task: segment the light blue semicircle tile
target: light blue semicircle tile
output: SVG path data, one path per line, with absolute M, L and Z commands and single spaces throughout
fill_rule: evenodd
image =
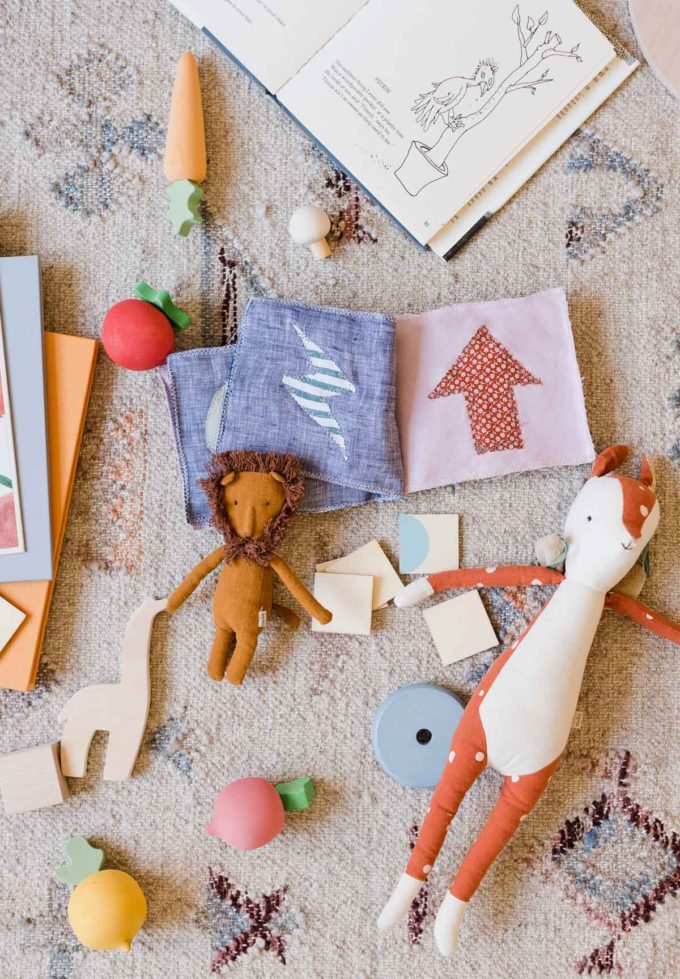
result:
M 406 574 L 414 573 L 419 566 L 424 562 L 429 550 L 429 536 L 425 527 L 418 518 L 407 514 L 401 514 L 399 528 L 399 562 L 400 572 Z

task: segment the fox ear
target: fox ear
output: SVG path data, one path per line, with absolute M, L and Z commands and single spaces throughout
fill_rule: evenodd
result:
M 642 462 L 640 473 L 640 482 L 650 488 L 654 493 L 656 488 L 656 478 L 652 464 L 649 458 L 645 455 Z
M 273 471 L 268 474 L 272 477 L 271 478 L 285 486 L 285 479 L 279 472 Z
M 603 476 L 616 469 L 625 461 L 628 456 L 629 452 L 628 446 L 621 444 L 617 444 L 607 448 L 596 457 L 592 467 L 591 476 L 596 477 Z
M 229 484 L 235 480 L 236 476 L 235 472 L 232 471 L 227 473 L 222 477 L 220 481 L 220 485 L 225 486 Z

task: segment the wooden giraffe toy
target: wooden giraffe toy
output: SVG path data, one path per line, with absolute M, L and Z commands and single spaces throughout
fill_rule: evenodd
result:
M 64 776 L 84 777 L 89 749 L 95 732 L 99 730 L 109 732 L 103 776 L 103 780 L 121 780 L 130 777 L 145 731 L 150 701 L 149 660 L 151 636 L 155 617 L 166 608 L 167 599 L 158 600 L 147 598 L 133 614 L 127 624 L 123 644 L 121 678 L 118 683 L 99 684 L 80 689 L 64 706 L 59 716 L 64 725 L 61 741 L 61 769 Z
M 448 957 L 456 950 L 462 915 L 490 866 L 542 795 L 560 759 L 572 725 L 588 654 L 605 607 L 622 613 L 658 635 L 680 645 L 680 626 L 614 589 L 634 566 L 658 527 L 659 509 L 650 462 L 644 458 L 639 479 L 610 474 L 628 457 L 627 446 L 615 445 L 602 452 L 594 462 L 592 473 L 571 506 L 565 524 L 566 557 L 564 574 L 541 566 L 451 570 L 412 582 L 394 602 L 401 607 L 414 604 L 438 592 L 451 588 L 558 585 L 553 596 L 524 634 L 495 661 L 472 696 L 452 739 L 446 767 L 435 790 L 408 865 L 377 923 L 385 929 L 405 915 L 436 860 L 450 823 L 467 791 L 488 764 L 505 777 L 498 803 L 464 859 L 435 919 L 434 933 L 440 952 Z

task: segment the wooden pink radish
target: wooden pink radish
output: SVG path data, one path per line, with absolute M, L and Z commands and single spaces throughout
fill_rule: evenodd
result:
M 150 643 L 154 619 L 166 606 L 166 599 L 155 600 L 149 598 L 134 612 L 127 624 L 123 643 L 121 679 L 118 683 L 100 684 L 80 689 L 62 708 L 59 719 L 65 723 L 61 740 L 61 768 L 65 776 L 84 777 L 89 749 L 95 731 L 109 731 L 103 775 L 104 780 L 121 780 L 130 777 L 145 731 L 150 701 L 149 666 Z
M 405 915 L 435 862 L 450 823 L 468 789 L 488 764 L 505 777 L 499 801 L 464 859 L 435 919 L 435 940 L 443 955 L 454 953 L 463 912 L 492 863 L 545 790 L 568 739 L 590 647 L 605 607 L 622 613 L 658 635 L 680 645 L 680 626 L 615 589 L 635 564 L 658 527 L 659 509 L 651 466 L 645 457 L 639 479 L 609 474 L 627 458 L 628 447 L 616 444 L 597 456 L 590 477 L 570 508 L 565 525 L 565 573 L 542 567 L 493 567 L 442 572 L 411 583 L 394 601 L 400 607 L 408 606 L 448 588 L 547 585 L 558 584 L 555 594 L 522 636 L 494 662 L 470 700 L 453 737 L 445 770 L 434 793 L 405 872 L 379 918 L 379 927 L 386 928 Z

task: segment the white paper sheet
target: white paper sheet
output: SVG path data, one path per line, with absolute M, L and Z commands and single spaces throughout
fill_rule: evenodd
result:
M 172 0 L 175 6 L 201 29 L 206 29 L 273 94 L 289 79 L 365 4 L 365 0 L 266 0 Z
M 516 193 L 589 117 L 625 80 L 639 65 L 639 61 L 628 55 L 623 54 L 616 57 L 553 119 L 473 198 L 428 242 L 430 248 L 441 257 L 446 257 L 479 222 L 493 215 Z
M 422 0 L 417 4 L 396 3 L 392 0 L 371 0 L 279 91 L 279 100 L 320 143 L 424 245 L 457 211 L 615 56 L 612 45 L 570 0 L 544 0 L 539 4 L 509 0 L 488 0 L 484 3 L 452 3 L 448 0 Z

